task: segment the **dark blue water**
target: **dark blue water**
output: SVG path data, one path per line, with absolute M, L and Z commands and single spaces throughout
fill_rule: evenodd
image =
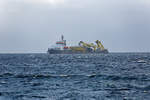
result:
M 56 55 L 36 54 L 1 54 L 0 57 L 0 100 L 150 100 L 150 53 L 128 53 L 130 54 L 124 53 L 113 53 L 111 54 L 94 54 L 72 55 Z

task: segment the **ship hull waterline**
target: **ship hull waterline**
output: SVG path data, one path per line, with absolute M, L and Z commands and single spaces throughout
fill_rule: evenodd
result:
M 48 50 L 47 53 L 50 54 L 108 54 L 109 53 L 108 50 L 99 51 L 93 52 L 87 52 L 89 51 L 84 52 L 80 51 L 66 50 L 56 50 L 50 49 L 52 50 Z

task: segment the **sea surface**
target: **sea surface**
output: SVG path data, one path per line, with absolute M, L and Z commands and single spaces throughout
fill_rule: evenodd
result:
M 150 100 L 150 53 L 112 53 L 108 54 L 72 54 L 58 55 L 36 54 L 0 54 L 0 100 Z

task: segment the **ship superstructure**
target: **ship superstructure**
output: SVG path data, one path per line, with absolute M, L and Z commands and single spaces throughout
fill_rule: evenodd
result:
M 64 41 L 64 37 L 62 34 L 61 39 L 61 40 L 56 42 L 56 47 L 50 48 L 48 48 L 48 54 L 79 54 L 94 53 L 108 53 L 108 50 L 104 48 L 103 44 L 99 40 L 95 41 L 96 45 L 93 43 L 86 43 L 82 41 L 79 42 L 78 46 L 67 46 L 66 41 L 65 39 Z

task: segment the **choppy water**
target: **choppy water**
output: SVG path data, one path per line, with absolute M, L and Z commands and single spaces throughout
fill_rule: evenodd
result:
M 101 54 L 95 55 L 97 54 L 69 55 L 51 55 L 49 56 L 45 54 L 1 54 L 0 57 L 0 100 L 150 100 L 150 53 L 131 53 L 127 54 L 127 53 L 122 54 L 116 53 L 112 54 Z

